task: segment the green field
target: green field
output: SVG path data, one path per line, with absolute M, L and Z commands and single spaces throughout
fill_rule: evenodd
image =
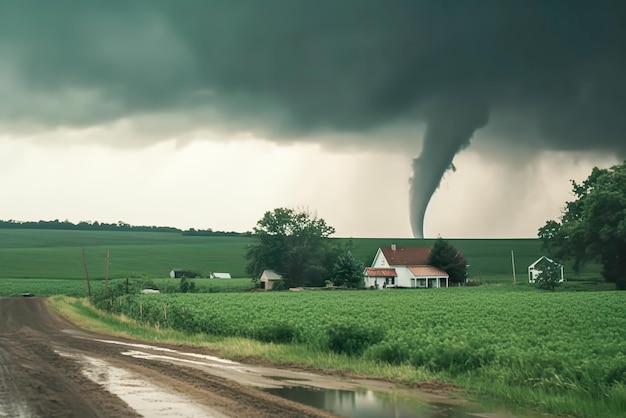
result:
M 196 271 L 205 276 L 212 272 L 230 272 L 233 277 L 245 277 L 245 248 L 250 242 L 250 238 L 240 237 L 210 237 L 184 236 L 179 233 L 150 232 L 30 230 L 0 229 L 0 273 L 2 277 L 15 278 L 80 279 L 86 277 L 82 257 L 83 246 L 90 278 L 103 279 L 105 275 L 107 249 L 110 255 L 109 278 L 146 277 L 154 278 L 167 277 L 172 268 L 181 268 Z
M 0 229 L 0 296 L 15 296 L 27 292 L 42 296 L 60 294 L 81 297 L 88 295 L 82 253 L 84 248 L 93 294 L 100 292 L 105 284 L 106 252 L 110 252 L 109 285 L 119 296 L 110 307 L 108 298 L 98 299 L 98 306 L 106 306 L 151 327 L 144 331 L 159 334 L 155 329 L 178 329 L 190 336 L 204 334 L 225 339 L 236 338 L 232 346 L 218 348 L 226 353 L 238 346 L 242 338 L 268 343 L 280 353 L 266 360 L 356 372 L 408 383 L 434 379 L 457 384 L 478 395 L 530 407 L 545 412 L 587 417 L 626 416 L 626 292 L 597 291 L 615 288 L 601 280 L 598 265 L 592 265 L 578 276 L 566 265 L 567 282 L 555 292 L 543 292 L 527 284 L 527 266 L 543 254 L 539 239 L 448 240 L 469 259 L 469 278 L 486 286 L 443 289 L 413 289 L 378 291 L 248 292 L 252 283 L 245 273 L 245 248 L 254 241 L 249 237 L 184 236 L 174 232 L 23 230 Z M 394 239 L 333 239 L 339 247 L 349 245 L 358 260 L 370 264 L 380 246 L 430 245 L 432 240 Z M 173 267 L 195 270 L 205 277 L 212 272 L 230 272 L 234 280 L 199 278 L 194 280 L 200 294 L 177 294 L 180 280 L 166 278 Z M 164 293 L 157 295 L 138 295 L 138 289 L 155 286 Z M 512 250 L 515 255 L 517 285 L 513 287 Z M 132 291 L 124 296 L 126 283 Z
M 593 417 L 623 416 L 626 410 L 626 292 L 540 292 L 528 286 L 484 286 L 480 287 L 423 290 L 273 292 L 221 294 L 129 295 L 115 301 L 114 310 L 148 325 L 174 329 L 191 334 L 204 333 L 217 336 L 250 338 L 267 342 L 302 345 L 307 348 L 309 357 L 318 353 L 331 352 L 372 362 L 413 368 L 417 381 L 429 372 L 434 378 L 458 384 L 482 394 L 533 407 L 545 412 Z
M 85 275 L 82 257 L 83 246 L 89 274 L 92 279 L 104 279 L 106 266 L 106 251 L 110 253 L 109 278 L 130 278 L 134 277 L 155 278 L 167 277 L 172 268 L 182 268 L 196 271 L 206 278 L 211 272 L 229 272 L 234 277 L 247 277 L 245 271 L 246 261 L 245 256 L 246 248 L 253 240 L 248 237 L 220 237 L 186 236 L 173 232 L 155 232 L 85 231 L 0 229 L 0 277 L 16 279 L 83 279 Z M 469 274 L 470 279 L 487 283 L 513 283 L 511 252 L 514 251 L 517 282 L 526 282 L 527 266 L 542 255 L 540 240 L 534 239 L 453 239 L 449 241 L 464 253 L 470 265 Z M 433 240 L 402 239 L 338 239 L 332 239 L 342 246 L 350 242 L 356 259 L 367 265 L 371 263 L 376 253 L 377 248 L 395 243 L 400 246 L 430 245 Z M 597 281 L 599 277 L 597 266 L 591 266 L 579 277 L 566 267 L 565 273 L 568 279 L 586 279 Z

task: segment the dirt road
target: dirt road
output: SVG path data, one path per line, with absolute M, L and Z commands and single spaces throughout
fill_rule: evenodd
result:
M 352 383 L 313 374 L 245 365 L 212 357 L 197 349 L 139 344 L 135 341 L 116 339 L 83 331 L 48 311 L 45 299 L 33 298 L 0 298 L 0 417 L 131 417 L 135 416 L 236 417 L 329 417 L 333 414 L 273 396 L 253 387 L 271 387 L 287 381 L 304 382 L 330 387 L 334 385 L 344 387 Z

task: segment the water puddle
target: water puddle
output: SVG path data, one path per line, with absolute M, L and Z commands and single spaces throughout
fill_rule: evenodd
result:
M 521 413 L 512 413 L 508 411 L 488 410 L 480 405 L 448 403 L 430 400 L 395 392 L 379 392 L 365 389 L 351 390 L 321 389 L 301 386 L 278 388 L 267 388 L 263 390 L 274 395 L 300 403 L 329 411 L 344 417 L 355 418 L 412 418 L 416 417 L 425 418 L 475 418 L 480 417 L 487 418 L 530 418 L 535 416 Z
M 182 354 L 189 357 L 193 357 L 204 360 L 208 360 L 213 362 L 226 364 L 233 365 L 239 365 L 240 363 L 233 361 L 213 356 L 195 353 L 181 352 L 177 350 L 156 346 L 144 344 L 122 342 L 120 341 L 108 340 L 94 339 L 94 341 L 102 342 L 109 344 L 120 345 L 142 349 L 150 350 L 160 352 L 164 352 L 174 354 Z
M 80 359 L 87 365 L 82 371 L 87 377 L 124 401 L 138 413 L 146 417 L 199 418 L 226 418 L 226 416 L 205 406 L 194 404 L 193 400 L 167 391 L 160 387 L 144 380 L 141 376 L 117 367 L 98 359 L 80 355 Z M 68 356 L 65 352 L 59 354 Z
M 121 354 L 136 358 L 174 363 L 200 368 L 208 373 L 234 380 L 241 384 L 252 386 L 271 394 L 303 404 L 330 411 L 341 416 L 359 418 L 407 418 L 411 417 L 436 418 L 505 418 L 536 418 L 540 416 L 510 407 L 482 404 L 474 404 L 445 397 L 436 397 L 399 390 L 382 382 L 377 385 L 372 382 L 364 383 L 348 379 L 335 379 L 304 372 L 283 370 L 248 365 L 208 355 L 192 353 L 156 346 L 108 340 L 97 340 L 104 343 L 120 345 L 127 349 Z

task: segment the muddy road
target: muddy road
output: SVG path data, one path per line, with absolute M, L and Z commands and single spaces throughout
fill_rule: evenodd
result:
M 201 417 L 325 417 L 335 416 L 330 413 L 283 399 L 262 391 L 256 388 L 279 386 L 289 381 L 343 387 L 352 383 L 307 373 L 245 365 L 213 357 L 198 349 L 166 346 L 153 346 L 83 331 L 48 311 L 45 299 L 33 298 L 0 298 L 0 417 L 132 417 L 136 416 Z

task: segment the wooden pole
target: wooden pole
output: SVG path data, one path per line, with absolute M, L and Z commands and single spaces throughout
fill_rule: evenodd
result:
M 85 256 L 84 245 L 82 248 L 82 255 L 85 272 L 86 276 L 86 280 L 88 289 L 88 294 L 90 298 L 91 296 L 91 291 L 89 278 L 87 265 Z
M 515 286 L 516 282 L 516 275 L 515 268 L 514 253 L 512 249 L 511 251 L 512 263 L 513 279 L 513 283 Z
M 106 260 L 105 279 L 105 294 L 109 295 L 108 294 L 108 289 L 109 269 L 109 258 L 110 254 L 109 253 L 109 249 L 107 249 L 106 256 Z

